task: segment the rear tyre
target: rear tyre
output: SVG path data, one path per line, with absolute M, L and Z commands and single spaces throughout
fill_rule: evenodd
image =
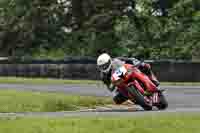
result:
M 160 110 L 163 110 L 167 108 L 168 107 L 168 103 L 165 97 L 161 91 L 159 94 L 160 103 L 159 101 L 158 105 L 155 106 Z
M 137 89 L 136 90 L 134 86 L 130 86 L 128 89 L 128 92 L 134 96 L 134 100 L 136 101 L 132 101 L 139 105 L 145 110 L 149 110 L 147 111 L 152 110 L 152 105 L 149 104 L 144 97 L 142 93 L 140 93 Z

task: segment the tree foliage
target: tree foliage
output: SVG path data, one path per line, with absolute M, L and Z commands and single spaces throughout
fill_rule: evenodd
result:
M 130 19 L 131 18 L 126 18 L 120 21 L 120 29 L 118 26 L 118 33 L 121 38 L 120 44 L 125 46 L 131 55 L 140 56 L 147 58 L 160 59 L 167 58 L 188 59 L 192 59 L 195 55 L 196 51 L 199 47 L 200 36 L 199 19 L 199 15 L 198 17 L 199 12 L 193 7 L 192 1 L 182 1 L 174 4 L 173 8 L 169 8 L 169 13 L 167 17 L 152 16 L 152 11 L 149 6 L 145 8 L 147 12 L 143 14 L 139 12 L 137 16 L 137 21 Z M 136 22 L 139 21 L 139 27 L 138 26 Z
M 57 58 L 67 56 L 97 56 L 99 52 L 106 51 L 110 53 L 114 56 L 139 56 L 144 58 L 155 59 L 171 58 L 180 59 L 199 59 L 200 41 L 200 2 L 197 0 L 162 0 L 152 1 L 142 0 L 138 1 L 128 0 L 52 0 L 34 0 L 30 1 L 22 0 L 0 0 L 0 41 L 1 55 L 12 56 L 29 56 Z

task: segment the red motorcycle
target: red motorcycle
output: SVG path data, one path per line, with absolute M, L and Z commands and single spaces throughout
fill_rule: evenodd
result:
M 120 93 L 121 93 L 130 100 L 136 104 L 141 106 L 144 110 L 152 110 L 153 106 L 157 107 L 159 110 L 163 110 L 167 108 L 168 107 L 168 103 L 162 91 L 157 88 L 149 78 L 148 76 L 143 73 L 136 67 L 132 65 L 128 64 L 124 64 L 124 65 L 120 67 L 112 72 L 112 82 L 118 89 Z

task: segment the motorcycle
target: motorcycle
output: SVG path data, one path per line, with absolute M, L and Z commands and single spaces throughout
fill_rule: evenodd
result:
M 153 106 L 157 107 L 159 110 L 163 110 L 167 108 L 168 107 L 168 103 L 162 91 L 156 87 L 155 86 L 151 81 L 148 76 L 143 73 L 136 67 L 132 65 L 128 64 L 124 64 L 124 65 L 120 67 L 114 71 L 112 73 L 111 81 L 118 89 L 120 93 L 121 93 L 130 100 L 134 103 L 141 106 L 144 110 L 152 110 Z M 153 85 L 154 87 L 154 92 L 150 92 L 149 90 L 152 89 Z

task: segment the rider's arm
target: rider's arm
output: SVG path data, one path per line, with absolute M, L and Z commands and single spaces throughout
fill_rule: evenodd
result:
M 135 66 L 144 66 L 145 64 L 145 63 L 135 58 L 119 57 L 116 58 L 118 59 L 125 62 L 127 64 L 131 64 Z
M 139 70 L 140 70 L 145 73 L 147 74 L 150 73 L 151 69 L 151 68 L 150 64 L 146 63 L 135 58 L 120 57 L 116 57 L 119 59 L 123 61 L 128 64 L 131 64 L 139 68 Z
M 109 91 L 112 92 L 115 88 L 115 87 L 111 82 L 110 75 L 109 74 L 101 73 L 100 72 L 100 77 L 103 82 L 106 86 Z

